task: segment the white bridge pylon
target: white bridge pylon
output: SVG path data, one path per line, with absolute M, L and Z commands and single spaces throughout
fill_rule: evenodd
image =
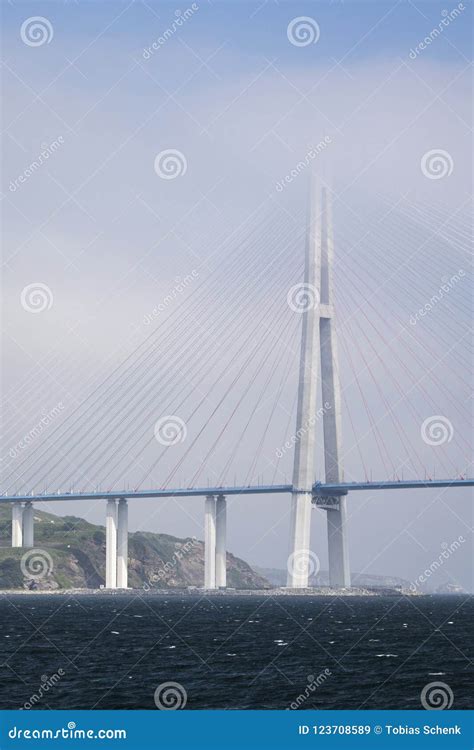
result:
M 226 498 L 222 495 L 208 495 L 205 500 L 204 569 L 204 589 L 221 589 L 226 588 L 226 529 L 227 505 Z
M 316 415 L 319 374 L 321 374 L 325 471 L 325 483 L 339 483 L 343 481 L 343 472 L 341 464 L 341 413 L 336 340 L 334 328 L 333 285 L 332 273 L 334 249 L 331 202 L 328 188 L 313 177 L 309 196 L 308 219 L 305 254 L 305 268 L 303 292 L 306 302 L 303 314 L 296 428 L 299 439 L 295 446 L 291 509 L 287 588 L 308 588 L 310 557 L 310 527 L 315 465 Z M 346 518 L 346 496 L 337 496 L 316 498 L 316 504 L 327 511 L 329 577 L 331 587 L 350 587 Z

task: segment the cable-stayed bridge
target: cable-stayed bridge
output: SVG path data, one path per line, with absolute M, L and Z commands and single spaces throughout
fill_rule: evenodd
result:
M 442 415 L 429 388 L 423 395 L 433 408 L 425 418 L 416 399 L 428 373 L 454 410 L 461 408 L 432 365 L 427 371 L 421 352 L 437 357 L 431 335 L 417 342 L 411 331 L 427 313 L 426 305 L 413 311 L 401 357 L 397 347 L 397 336 L 387 336 L 387 321 L 393 324 L 393 311 L 377 317 L 376 301 L 365 285 L 371 277 L 378 291 L 386 294 L 380 281 L 379 255 L 365 268 L 348 253 L 342 271 L 335 259 L 330 190 L 316 182 L 311 192 L 305 238 L 282 220 L 239 235 L 238 250 L 212 286 L 196 285 L 197 271 L 184 278 L 147 318 L 165 318 L 164 324 L 147 337 L 47 433 L 25 456 L 16 444 L 3 477 L 3 502 L 12 504 L 12 546 L 34 546 L 33 502 L 106 500 L 106 587 L 127 588 L 128 499 L 204 497 L 205 588 L 226 586 L 226 497 L 289 493 L 291 499 L 288 587 L 305 588 L 308 584 L 310 553 L 310 515 L 312 504 L 327 513 L 330 583 L 335 586 L 349 586 L 347 493 L 367 489 L 457 488 L 474 484 L 468 473 L 469 460 L 460 472 L 445 453 L 438 458 L 445 480 L 430 473 L 412 432 L 405 429 L 404 410 L 411 415 L 427 447 L 451 443 L 454 431 L 451 421 Z M 347 413 L 355 439 L 350 451 L 358 452 L 365 480 L 345 481 L 343 467 L 342 412 Z M 363 455 L 364 439 L 369 435 L 383 473 L 391 479 L 372 481 Z M 437 233 L 448 245 L 464 243 L 467 229 L 439 218 Z M 297 391 L 287 412 L 281 441 L 272 441 L 276 411 L 291 388 Z M 456 363 L 453 377 L 464 383 L 463 349 L 450 344 L 448 327 L 445 354 Z M 241 455 L 246 445 L 251 445 L 247 475 L 242 482 L 227 482 L 232 466 L 243 462 Z M 351 288 L 344 289 L 344 300 L 335 299 L 335 275 L 346 271 L 351 261 Z M 285 252 L 299 247 L 306 242 L 303 282 L 299 264 L 284 264 Z M 291 482 L 278 483 L 281 458 L 293 460 Z M 196 455 L 195 467 L 189 482 L 179 483 L 179 471 Z M 199 481 L 212 458 L 219 469 L 205 487 Z M 271 481 L 255 478 L 262 455 L 271 470 Z M 358 391 L 364 411 L 353 418 L 348 402 Z M 351 380 L 348 388 L 342 382 L 339 343 Z M 454 304 L 448 295 L 464 274 L 443 281 L 449 305 Z M 188 290 L 198 304 L 172 306 Z M 225 284 L 224 305 L 215 310 L 216 291 Z M 344 335 L 336 334 L 336 309 L 342 311 Z M 428 214 L 421 210 L 411 218 L 423 229 Z M 266 310 L 258 318 L 253 301 L 263 296 Z M 356 314 L 344 305 L 359 294 L 363 304 L 355 304 Z M 391 385 L 391 401 L 380 385 L 384 377 Z M 230 425 L 236 425 L 233 443 L 225 443 Z M 366 397 L 367 380 L 379 401 Z M 404 293 L 414 284 L 410 275 L 404 277 Z M 288 291 L 283 304 L 278 292 L 284 283 Z M 269 441 L 273 445 L 272 461 L 264 451 Z M 392 422 L 389 437 L 384 439 L 387 418 Z M 355 326 L 359 316 L 366 320 L 366 329 Z M 433 310 L 439 302 L 436 296 L 428 303 Z M 394 285 L 394 272 L 390 270 L 390 292 Z M 390 444 L 399 440 L 400 455 Z M 261 413 L 260 434 L 254 434 Z M 410 471 L 411 479 L 404 478 L 403 469 Z M 390 247 L 384 236 L 382 250 Z M 123 487 L 129 475 L 131 486 Z

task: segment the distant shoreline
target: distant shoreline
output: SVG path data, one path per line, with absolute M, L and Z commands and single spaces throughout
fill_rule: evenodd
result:
M 40 589 L 36 590 L 16 589 L 0 589 L 0 596 L 17 595 L 23 595 L 30 596 L 34 595 L 75 596 L 81 595 L 96 596 L 140 596 L 151 597 L 155 596 L 176 597 L 190 596 L 223 597 L 247 596 L 254 597 L 295 597 L 299 596 L 319 598 L 336 597 L 366 597 L 371 596 L 375 597 L 386 596 L 432 596 L 436 594 L 424 594 L 407 590 L 401 591 L 389 588 L 369 589 L 354 587 L 347 589 L 335 589 L 326 587 L 307 589 L 291 590 L 284 588 L 246 590 L 240 589 L 207 590 L 199 588 L 181 589 L 151 589 L 147 590 L 138 588 L 120 589 L 87 589 L 83 588 L 77 589 Z

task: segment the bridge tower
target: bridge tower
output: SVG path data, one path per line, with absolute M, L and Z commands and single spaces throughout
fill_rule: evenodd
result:
M 321 378 L 325 471 L 325 482 L 343 482 L 341 459 L 341 412 L 336 339 L 334 325 L 333 288 L 333 264 L 334 248 L 331 199 L 328 188 L 313 177 L 310 190 L 305 257 L 305 273 L 302 293 L 305 302 L 303 314 L 296 433 L 298 437 L 295 447 L 291 512 L 287 588 L 307 588 L 310 569 L 310 514 L 312 501 L 327 511 L 329 574 L 330 586 L 350 587 L 350 575 L 348 555 L 346 497 L 312 496 L 314 477 L 317 414 L 316 410 L 319 370 Z

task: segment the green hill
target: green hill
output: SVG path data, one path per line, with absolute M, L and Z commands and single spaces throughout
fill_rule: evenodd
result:
M 35 509 L 35 549 L 43 551 L 49 572 L 43 576 L 32 579 L 24 575 L 20 563 L 28 549 L 11 547 L 11 508 L 5 504 L 0 504 L 0 589 L 21 589 L 34 588 L 42 590 L 81 588 L 96 589 L 105 583 L 105 528 L 74 516 L 62 517 Z M 202 587 L 204 578 L 204 543 L 194 538 L 181 539 L 169 535 L 138 531 L 129 535 L 129 555 L 128 582 L 130 588 L 184 588 L 191 586 Z M 257 589 L 270 588 L 268 581 L 257 573 L 244 561 L 228 552 L 227 557 L 227 586 L 239 589 Z

